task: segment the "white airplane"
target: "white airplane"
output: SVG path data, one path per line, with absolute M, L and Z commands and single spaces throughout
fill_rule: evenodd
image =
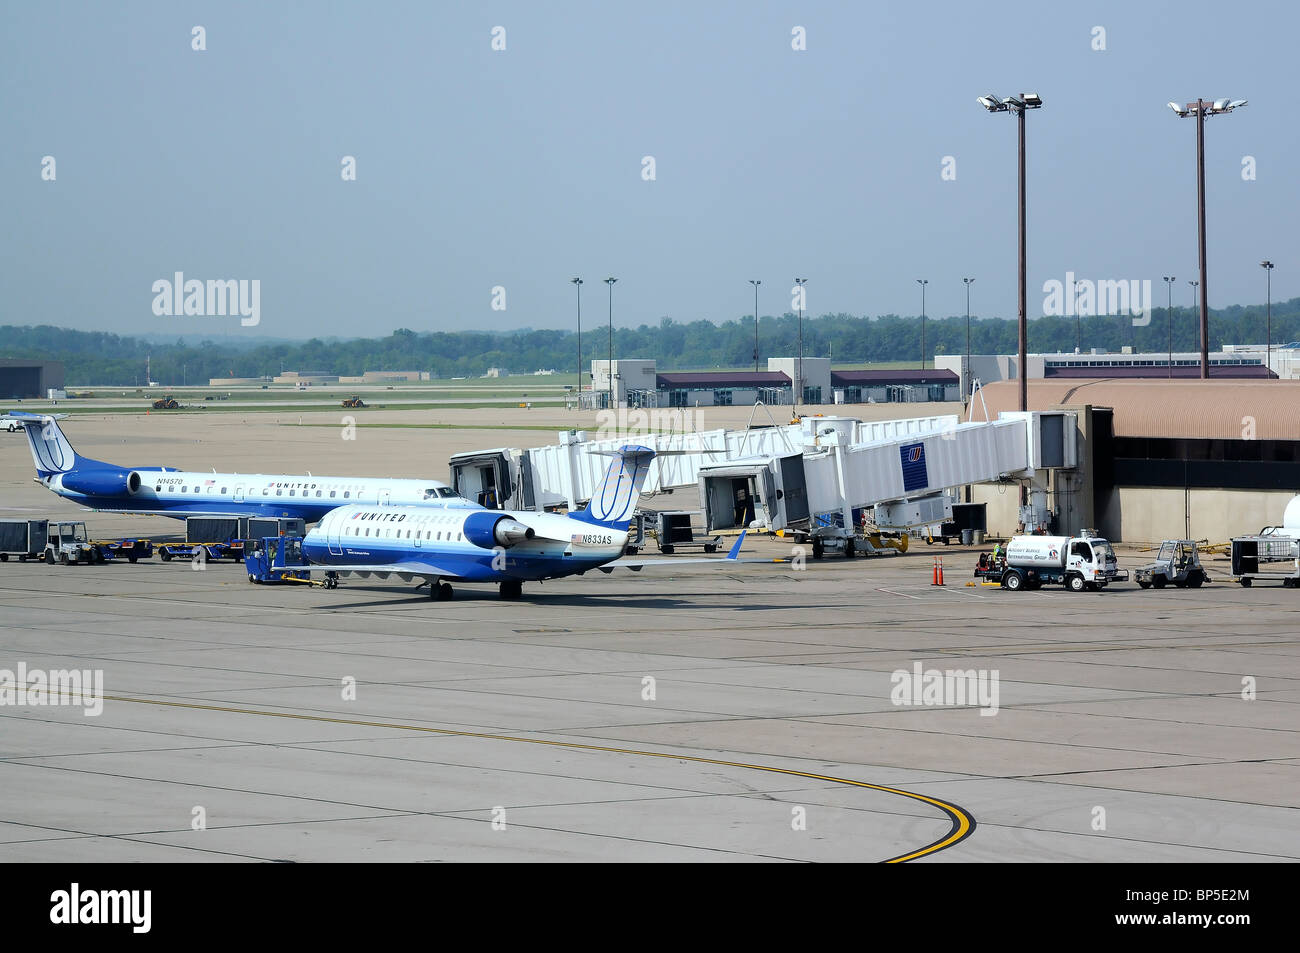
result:
M 744 536 L 743 532 L 726 558 L 619 560 L 625 551 L 629 524 L 656 451 L 642 446 L 627 446 L 604 455 L 615 457 L 585 510 L 566 515 L 520 511 L 446 509 L 441 511 L 415 506 L 342 506 L 328 513 L 303 539 L 302 554 L 328 572 L 395 575 L 407 581 L 419 577 L 429 581 L 431 599 L 446 600 L 453 597 L 451 582 L 497 582 L 502 599 L 520 599 L 524 581 L 534 581 L 623 567 L 636 571 L 646 566 L 707 562 L 717 565 L 735 565 Z
M 56 421 L 65 415 L 43 415 L 14 411 L 8 414 L 25 428 L 36 467 L 38 482 L 61 497 L 94 510 L 130 514 L 150 514 L 181 518 L 196 516 L 249 516 L 300 518 L 312 524 L 340 505 L 359 504 L 383 507 L 402 504 L 478 510 L 482 507 L 457 495 L 452 488 L 436 480 L 388 479 L 302 475 L 271 475 L 184 471 L 162 466 L 129 467 L 88 459 L 77 454 Z

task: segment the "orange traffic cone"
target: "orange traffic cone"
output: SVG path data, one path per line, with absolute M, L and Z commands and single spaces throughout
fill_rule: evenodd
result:
M 939 584 L 938 558 L 933 556 L 932 563 L 932 586 L 938 586 Z
M 937 577 L 939 586 L 944 586 L 943 568 L 942 557 L 937 557 L 938 561 Z

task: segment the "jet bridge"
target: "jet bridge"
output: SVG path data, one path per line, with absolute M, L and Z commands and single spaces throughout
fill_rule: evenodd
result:
M 836 547 L 857 534 L 864 522 L 874 523 L 877 530 L 894 531 L 941 522 L 951 518 L 951 500 L 944 490 L 976 483 L 1019 481 L 1029 483 L 1031 503 L 1023 518 L 1029 528 L 1041 521 L 1046 509 L 1046 470 L 1076 466 L 1074 415 L 1064 412 L 1003 413 L 997 420 L 961 423 L 955 414 L 874 422 L 839 416 L 802 418 L 797 424 L 728 430 L 650 433 L 634 428 L 594 440 L 587 431 L 560 432 L 557 444 L 529 449 L 506 448 L 458 454 L 451 458 L 451 483 L 463 495 L 508 509 L 578 509 L 586 503 L 602 477 L 608 459 L 600 454 L 634 442 L 660 453 L 647 478 L 642 497 L 689 488 L 699 495 L 707 533 L 734 527 L 789 531 L 797 538 L 812 537 Z
M 1045 469 L 1076 466 L 1076 450 L 1070 413 L 1004 413 L 997 421 L 961 423 L 860 443 L 851 442 L 852 431 L 835 423 L 820 428 L 814 445 L 800 455 L 756 456 L 700 467 L 699 488 L 707 532 L 741 526 L 791 532 L 797 540 L 809 537 L 838 545 L 855 534 L 867 516 L 881 530 L 900 530 L 942 521 L 951 515 L 951 499 L 942 491 L 967 484 L 1026 480 L 1037 486 Z
M 586 503 L 604 475 L 608 459 L 599 455 L 630 443 L 645 445 L 658 453 L 641 496 L 698 487 L 700 468 L 741 459 L 799 456 L 834 439 L 854 444 L 864 444 L 956 427 L 959 419 L 954 414 L 884 421 L 863 421 L 849 417 L 806 417 L 794 424 L 684 432 L 647 432 L 650 420 L 632 419 L 641 413 L 633 411 L 615 436 L 605 437 L 584 431 L 559 432 L 557 444 L 531 449 L 506 448 L 462 453 L 450 457 L 451 484 L 462 495 L 473 500 L 495 500 L 498 508 L 542 510 L 566 507 L 573 511 Z

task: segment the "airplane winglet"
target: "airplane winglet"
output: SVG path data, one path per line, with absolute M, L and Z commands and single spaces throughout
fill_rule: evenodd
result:
M 729 552 L 726 559 L 731 560 L 735 560 L 738 558 L 740 550 L 746 535 L 748 529 L 744 529 Z

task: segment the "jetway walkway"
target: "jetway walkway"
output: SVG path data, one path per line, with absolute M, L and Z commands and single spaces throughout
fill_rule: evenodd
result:
M 662 454 L 651 469 L 643 495 L 697 487 L 708 533 L 743 526 L 839 541 L 857 534 L 865 518 L 880 530 L 898 530 L 940 522 L 951 516 L 951 500 L 943 491 L 970 484 L 1009 481 L 1034 482 L 1043 470 L 1076 466 L 1074 415 L 1066 412 L 1003 413 L 997 420 L 961 423 L 956 414 L 871 422 L 848 417 L 804 417 L 798 424 L 686 433 L 626 434 L 592 441 L 585 431 L 561 432 L 559 444 L 525 450 L 509 448 L 455 455 L 451 460 L 452 485 L 463 495 L 507 509 L 577 508 L 585 503 L 602 474 L 605 457 L 597 455 L 635 441 Z
M 559 432 L 557 444 L 531 449 L 504 448 L 455 454 L 450 461 L 452 486 L 464 497 L 499 508 L 537 510 L 566 507 L 572 510 L 584 505 L 603 476 L 607 461 L 597 452 L 615 450 L 629 443 L 644 445 L 660 453 L 648 477 L 642 496 L 697 486 L 701 467 L 742 458 L 798 455 L 818 445 L 818 432 L 831 425 L 853 443 L 864 444 L 957 427 L 956 414 L 883 421 L 866 421 L 845 417 L 805 417 L 800 423 L 777 426 L 752 426 L 744 429 L 654 433 L 636 425 L 642 416 L 633 410 L 615 436 L 605 437 L 585 431 Z

